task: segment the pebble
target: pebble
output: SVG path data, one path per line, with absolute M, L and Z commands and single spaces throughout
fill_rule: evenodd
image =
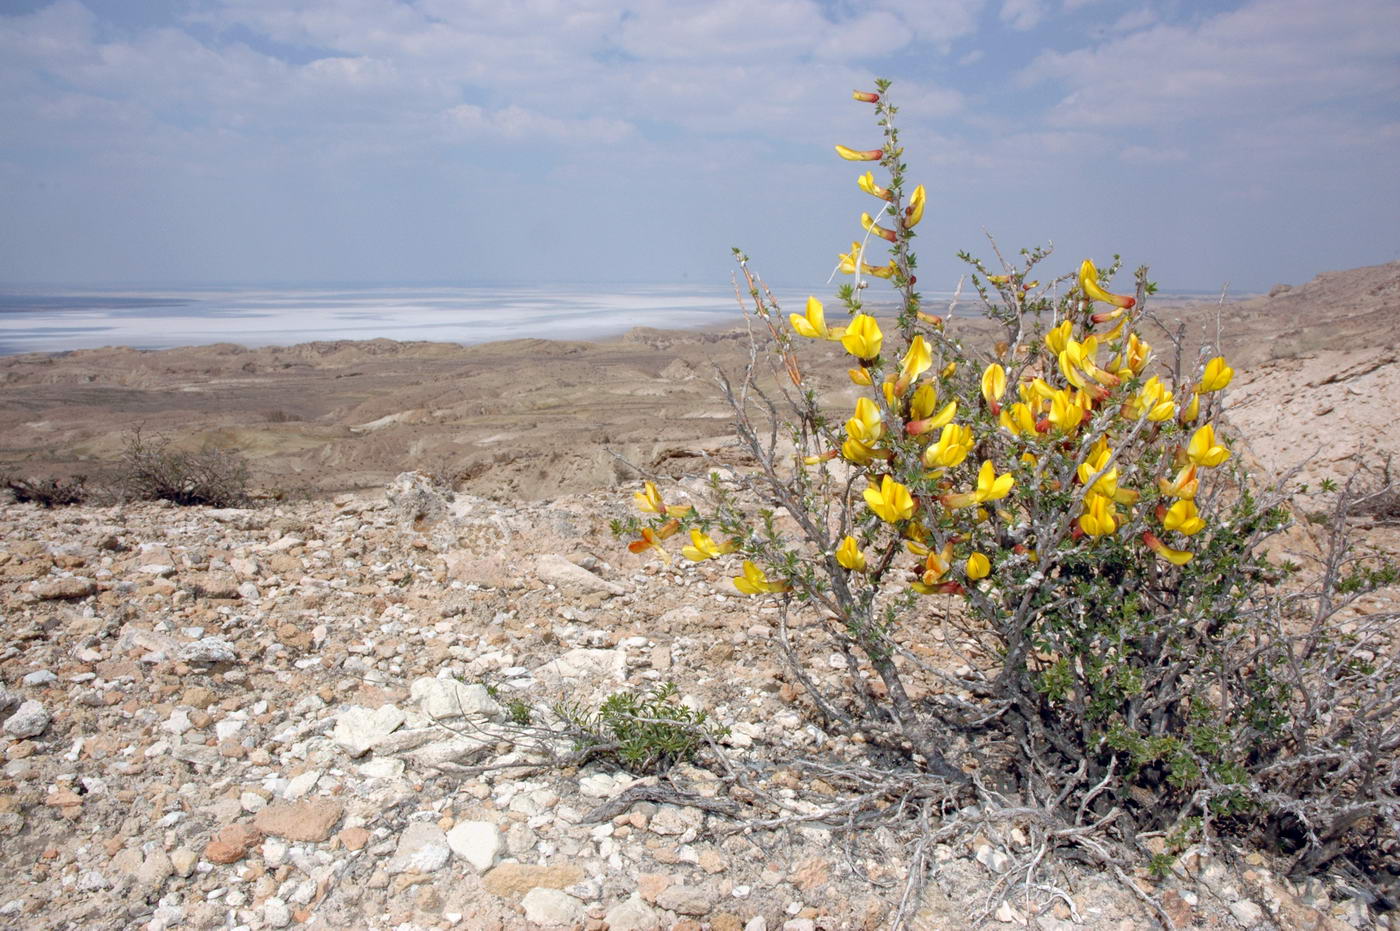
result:
M 438 825 L 427 822 L 412 822 L 401 834 L 391 859 L 385 868 L 388 873 L 395 874 L 407 872 L 432 873 L 442 868 L 448 861 L 451 851 L 446 834 Z
M 479 873 L 484 873 L 493 866 L 503 847 L 501 833 L 494 823 L 482 821 L 463 821 L 453 826 L 446 836 L 447 842 L 452 851 L 465 860 Z
M 15 712 L 4 722 L 3 729 L 6 734 L 18 740 L 38 736 L 46 730 L 51 722 L 51 715 L 39 701 L 28 700 L 23 702 Z

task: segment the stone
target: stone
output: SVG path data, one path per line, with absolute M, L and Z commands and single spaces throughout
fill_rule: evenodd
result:
M 576 594 L 599 593 L 616 596 L 626 594 L 626 589 L 618 584 L 608 581 L 556 554 L 537 556 L 536 565 L 536 576 L 543 582 L 557 586 L 563 592 Z
M 35 582 L 30 590 L 40 600 L 79 600 L 95 594 L 98 590 L 97 583 L 91 579 L 71 577 Z
M 626 655 L 623 649 L 597 649 L 579 648 L 566 652 L 537 668 L 532 674 L 546 685 L 568 680 L 605 681 L 622 682 L 626 671 Z
M 526 920 L 534 925 L 575 927 L 583 923 L 586 917 L 582 903 L 577 899 L 557 889 L 536 887 L 523 896 L 521 903 L 525 913 Z
M 643 873 L 638 876 L 637 884 L 638 888 L 637 893 L 648 903 L 654 904 L 661 893 L 673 883 L 670 875 L 658 873 Z
M 371 835 L 364 827 L 346 827 L 337 834 L 338 841 L 348 850 L 357 851 L 363 848 L 368 842 Z
M 405 713 L 395 705 L 387 704 L 373 710 L 358 706 L 350 706 L 337 717 L 331 739 L 352 757 L 358 757 L 374 748 L 405 721 Z
M 198 861 L 198 855 L 187 847 L 179 847 L 169 855 L 175 873 L 184 878 L 190 877 Z
M 265 834 L 303 842 L 322 842 L 329 838 L 335 825 L 339 821 L 343 811 L 342 803 L 327 799 L 317 799 L 307 801 L 271 804 L 258 813 L 253 824 Z
M 479 873 L 484 873 L 493 866 L 502 849 L 502 840 L 500 832 L 494 823 L 482 821 L 464 821 L 455 825 L 446 835 L 447 842 L 452 851 L 465 860 Z
M 612 907 L 606 912 L 604 919 L 607 923 L 609 931 L 658 931 L 662 925 L 659 915 L 643 901 L 639 893 L 634 893 L 629 899 Z
M 1252 927 L 1260 922 L 1263 918 L 1263 910 L 1254 902 L 1243 899 L 1229 904 L 1230 911 L 1236 920 L 1246 927 Z
M 51 722 L 51 716 L 40 702 L 31 700 L 23 702 L 15 712 L 4 723 L 3 732 L 13 738 L 22 739 L 38 736 L 46 730 Z
M 484 685 L 478 683 L 468 684 L 453 678 L 442 678 L 424 677 L 414 681 L 410 688 L 410 698 L 419 703 L 421 711 L 432 719 L 473 718 L 499 719 L 502 709 L 491 697 Z
M 137 881 L 144 886 L 157 888 L 163 884 L 167 878 L 176 872 L 168 854 L 162 849 L 156 848 L 146 856 L 135 874 Z
M 206 860 L 216 864 L 231 864 L 243 858 L 251 848 L 262 840 L 262 832 L 252 825 L 241 822 L 225 826 L 206 846 L 203 855 Z
M 657 896 L 656 903 L 658 907 L 684 915 L 701 916 L 708 914 L 714 906 L 714 899 L 710 892 L 704 888 L 686 885 L 671 885 Z
M 291 924 L 293 916 L 291 910 L 285 901 L 277 897 L 271 897 L 263 903 L 262 913 L 264 922 L 271 928 L 284 928 Z
M 283 791 L 283 798 L 289 801 L 294 801 L 300 799 L 312 790 L 322 775 L 321 770 L 309 770 L 291 778 Z
M 181 646 L 177 655 L 182 662 L 200 665 L 208 665 L 225 662 L 233 662 L 237 657 L 233 644 L 222 637 L 209 636 Z
M 408 872 L 426 874 L 435 872 L 445 866 L 451 853 L 445 833 L 437 824 L 429 822 L 411 822 L 401 834 L 393 856 L 385 869 L 390 875 Z
M 537 887 L 562 889 L 582 881 L 586 875 L 581 868 L 573 864 L 540 865 L 517 863 L 503 863 L 490 870 L 483 878 L 483 887 L 492 894 L 501 897 L 516 898 Z

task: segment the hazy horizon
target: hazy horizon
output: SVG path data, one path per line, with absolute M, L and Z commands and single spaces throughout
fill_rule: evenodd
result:
M 1127 269 L 1146 263 L 1166 289 L 1263 291 L 1277 283 L 1300 284 L 1319 273 L 1400 259 L 1400 173 L 1392 169 L 1400 132 L 1400 5 L 1390 0 L 1208 0 L 874 0 L 855 6 L 828 0 L 539 0 L 486 7 L 455 0 L 0 0 L 0 282 L 86 286 L 344 283 L 728 283 L 731 246 L 743 247 L 770 282 L 823 281 L 873 202 L 853 184 L 863 167 L 836 158 L 832 145 L 878 146 L 870 108 L 849 98 L 879 75 L 892 78 L 910 183 L 926 184 L 929 206 L 918 237 L 920 287 L 951 290 L 962 272 L 957 250 L 991 258 L 986 229 L 1007 253 L 1054 242 L 1050 276 L 1121 253 Z

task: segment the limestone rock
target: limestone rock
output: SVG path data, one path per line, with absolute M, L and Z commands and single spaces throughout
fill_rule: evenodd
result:
M 271 804 L 258 812 L 253 824 L 265 834 L 297 841 L 318 843 L 328 839 L 344 811 L 341 803 L 327 799 L 316 799 L 300 802 Z
M 484 686 L 478 683 L 467 684 L 454 678 L 442 678 L 424 677 L 414 681 L 410 688 L 410 697 L 419 704 L 423 713 L 433 719 L 472 718 L 498 718 L 501 713 L 500 707 L 491 697 Z
M 22 739 L 38 736 L 46 730 L 51 722 L 51 716 L 41 703 L 32 700 L 23 702 L 15 712 L 4 722 L 3 731 L 12 738 Z
M 455 825 L 446 835 L 447 842 L 453 852 L 464 859 L 479 873 L 484 873 L 492 867 L 502 848 L 502 840 L 500 832 L 494 823 L 482 821 L 464 821 Z
M 520 897 L 530 890 L 538 888 L 563 889 L 585 879 L 585 873 L 579 866 L 569 864 L 540 865 L 517 863 L 503 863 L 484 875 L 483 887 L 492 894 L 502 897 Z
M 621 595 L 626 593 L 626 589 L 618 584 L 608 581 L 556 554 L 537 556 L 536 563 L 536 574 L 541 581 L 555 585 L 562 591 L 587 594 L 596 592 L 611 595 Z
M 445 866 L 451 853 L 446 834 L 437 824 L 429 822 L 411 822 L 400 836 L 393 857 L 385 868 L 388 873 L 393 874 L 408 872 L 423 873 L 433 873 Z
M 396 706 L 386 704 L 374 710 L 352 705 L 338 716 L 331 739 L 353 757 L 361 756 L 376 746 L 405 721 L 405 713 Z
M 537 887 L 525 894 L 521 903 L 524 909 L 526 919 L 533 924 L 547 926 L 562 926 L 573 928 L 582 924 L 586 918 L 582 903 L 574 897 L 555 889 Z

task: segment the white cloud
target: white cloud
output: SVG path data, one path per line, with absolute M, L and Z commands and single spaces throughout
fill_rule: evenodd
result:
M 1014 29 L 1024 31 L 1032 29 L 1042 21 L 1047 12 L 1043 0 L 1004 0 L 999 15 L 1001 21 Z

